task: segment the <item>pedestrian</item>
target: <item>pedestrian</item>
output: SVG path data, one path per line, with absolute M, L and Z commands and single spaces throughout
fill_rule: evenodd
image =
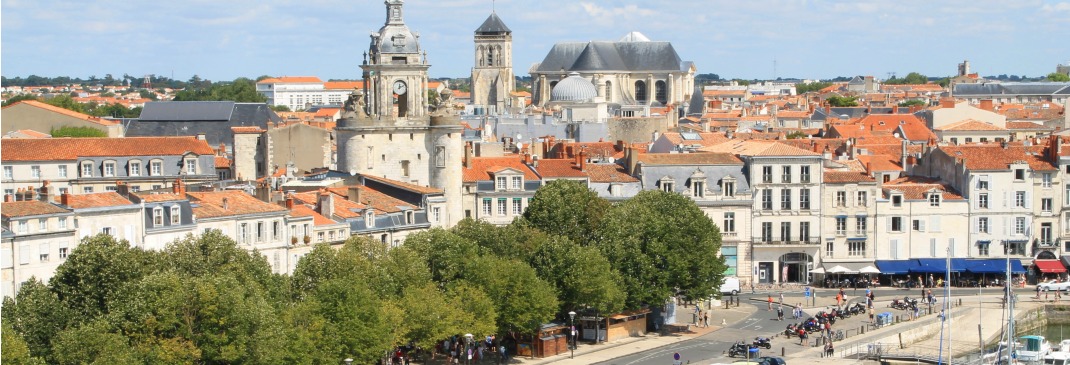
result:
M 871 306 L 869 309 L 869 319 L 870 323 L 874 323 L 874 319 L 875 311 Z
M 834 355 L 834 346 L 832 342 L 831 341 L 827 344 L 826 353 L 826 357 L 833 357 Z
M 767 304 L 768 302 L 768 307 L 767 311 L 772 311 L 773 307 L 772 309 L 773 298 L 771 294 L 769 296 L 768 294 Z
M 709 316 L 708 311 L 703 313 L 703 321 L 704 325 L 703 326 L 704 328 L 708 328 L 709 326 L 709 320 L 708 322 Z
M 917 306 L 914 307 L 913 316 L 914 321 L 920 317 L 920 308 Z
M 783 321 L 784 319 L 784 314 L 782 306 L 778 306 L 777 310 L 778 318 L 779 321 Z
M 782 305 L 784 304 L 784 294 L 782 293 L 780 293 L 779 298 L 779 304 Z

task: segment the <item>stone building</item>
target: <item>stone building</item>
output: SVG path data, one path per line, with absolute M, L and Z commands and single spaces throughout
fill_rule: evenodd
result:
M 510 107 L 523 107 L 523 105 L 510 105 L 511 94 L 515 89 L 515 78 L 513 73 L 512 56 L 512 32 L 496 14 L 492 13 L 475 32 L 475 55 L 474 66 L 472 70 L 472 104 L 476 106 L 476 114 L 497 114 L 506 112 Z
M 21 130 L 32 130 L 49 134 L 52 129 L 58 129 L 64 127 L 86 127 L 100 130 L 106 133 L 108 137 L 124 137 L 124 127 L 117 121 L 92 116 L 58 107 L 35 100 L 24 100 L 4 107 L 0 113 L 0 118 L 3 122 L 0 132 L 5 133 Z

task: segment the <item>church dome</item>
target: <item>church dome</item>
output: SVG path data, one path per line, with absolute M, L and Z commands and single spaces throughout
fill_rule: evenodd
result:
M 551 102 L 564 102 L 585 101 L 593 99 L 597 96 L 597 91 L 594 85 L 588 80 L 580 76 L 578 72 L 573 72 L 566 78 L 558 83 L 551 91 Z

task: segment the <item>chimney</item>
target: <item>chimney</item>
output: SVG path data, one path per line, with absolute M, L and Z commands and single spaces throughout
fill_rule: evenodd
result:
M 899 114 L 899 106 L 897 105 L 893 105 L 892 108 L 892 114 Z
M 832 153 L 830 150 L 829 145 L 826 144 L 823 151 L 822 156 L 823 160 L 832 160 Z
M 332 197 L 330 192 L 323 188 L 318 195 L 318 202 L 317 206 L 320 214 L 326 217 L 331 218 L 333 217 L 334 205 Z
M 466 143 L 465 147 L 465 151 L 463 165 L 466 168 L 470 168 L 473 157 L 473 147 L 471 143 Z
M 979 108 L 988 111 L 993 111 L 993 100 L 991 99 L 983 99 L 985 100 L 980 100 Z
M 116 192 L 120 195 L 124 197 L 128 197 L 129 195 L 129 186 L 124 182 L 120 181 L 116 181 Z
M 905 165 L 908 154 L 908 147 L 909 141 L 904 139 L 901 143 L 901 153 L 900 157 L 901 159 L 900 163 Z
M 61 205 L 65 206 L 69 206 L 70 204 L 70 195 L 69 193 L 65 193 L 61 195 L 61 202 L 60 200 Z
M 204 133 L 199 133 L 196 135 L 196 139 L 201 141 L 205 141 L 206 139 L 206 134 Z
M 827 115 L 831 115 L 831 106 L 829 105 L 825 105 L 825 114 Z
M 10 194 L 6 194 L 8 195 L 4 195 L 4 202 L 13 202 L 14 200 L 14 196 Z
M 349 186 L 348 189 L 347 199 L 352 202 L 361 203 L 361 197 L 360 190 L 358 186 Z
M 50 192 L 51 189 L 49 188 L 50 184 L 50 180 L 44 180 L 40 189 L 39 188 L 40 194 L 40 200 L 47 203 L 51 203 L 54 198 Z
M 581 151 L 578 156 L 579 156 L 579 167 L 580 171 L 586 171 L 587 159 L 587 152 L 585 151 Z
M 185 186 L 181 179 L 176 179 L 173 184 L 172 188 L 172 192 L 181 196 L 185 196 L 186 190 Z
M 942 108 L 955 108 L 955 100 L 950 98 L 944 98 L 946 99 L 941 99 L 940 104 Z
M 293 210 L 294 206 L 294 199 L 292 194 L 286 194 L 285 203 L 285 207 L 289 210 Z
M 626 146 L 623 140 L 616 140 L 616 149 L 619 150 L 624 151 Z

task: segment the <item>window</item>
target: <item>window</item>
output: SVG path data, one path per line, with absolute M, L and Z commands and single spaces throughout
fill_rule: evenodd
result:
M 410 163 L 408 160 L 405 160 L 401 161 L 401 167 L 402 173 L 400 174 L 404 177 L 409 177 L 410 175 Z
M 436 222 L 441 222 L 441 207 L 435 207 L 433 208 L 432 209 L 432 215 L 435 223 Z
M 141 165 L 140 161 L 136 160 L 131 160 L 129 163 L 128 168 L 128 172 L 129 176 L 140 176 L 141 174 Z
M 977 186 L 979 190 L 988 190 L 989 188 L 989 182 L 988 175 L 981 175 L 978 182 Z
M 31 177 L 37 179 L 41 177 L 41 171 L 40 166 L 31 166 Z
M 1015 169 L 1014 174 L 1014 179 L 1017 180 L 1024 180 L 1025 178 L 1025 169 Z
M 692 181 L 692 193 L 694 197 L 698 197 L 701 198 L 705 196 L 705 183 L 701 181 Z
M 518 176 L 515 176 L 511 178 L 511 188 L 514 190 L 521 190 L 522 188 L 522 177 Z
M 847 223 L 847 218 L 845 217 L 837 217 L 836 220 L 836 233 L 839 237 L 840 236 L 846 235 Z
M 513 214 L 518 216 L 522 214 L 523 212 L 522 202 L 522 198 L 513 198 Z
M 765 243 L 772 242 L 772 222 L 762 222 L 761 227 L 762 227 L 761 234 L 761 241 Z
M 484 198 L 483 201 L 483 205 L 482 209 L 484 216 L 488 216 L 492 214 L 492 199 L 490 198 Z
M 801 222 L 799 223 L 800 227 L 800 241 L 810 241 L 810 222 Z
M 978 246 L 978 255 L 981 256 L 989 256 L 990 252 L 989 250 L 990 242 L 984 241 L 979 241 Z
M 931 207 L 938 207 L 940 206 L 941 198 L 941 194 L 939 193 L 930 193 L 928 197 L 928 200 Z
M 18 224 L 18 233 L 24 233 L 22 234 L 28 233 L 28 225 L 27 221 L 19 221 Z
M 903 230 L 902 221 L 902 217 L 891 217 L 890 221 L 891 231 L 894 232 L 902 232 Z
M 499 176 L 495 178 L 496 184 L 496 190 L 502 191 L 507 189 L 507 177 L 503 176 Z
M 257 222 L 256 225 L 256 241 L 259 242 L 264 242 L 266 237 L 266 226 L 264 222 Z
M 249 241 L 249 236 L 248 223 L 241 223 L 239 227 L 238 234 L 238 243 L 248 243 Z
M 62 259 L 66 259 L 68 256 L 69 251 L 68 247 L 60 247 L 58 256 L 62 261 Z
M 725 264 L 727 268 L 724 275 L 729 276 L 736 275 L 736 273 L 738 262 L 738 247 L 731 247 L 721 246 L 721 254 L 724 259 Z
M 735 232 L 735 212 L 725 212 L 724 215 L 723 222 L 722 231 L 726 233 L 731 233 Z
M 848 241 L 848 256 L 855 257 L 861 257 L 865 255 L 866 245 L 866 241 Z
M 856 204 L 857 206 L 861 206 L 863 207 L 867 205 L 868 195 L 866 191 L 859 191 L 856 193 L 857 199 Z
M 846 191 L 837 191 L 835 197 L 835 206 L 838 207 L 845 207 L 846 205 L 847 195 Z
M 58 229 L 66 229 L 67 227 L 67 218 L 65 217 L 59 217 L 57 221 L 58 223 Z
M 987 193 L 983 193 L 978 195 L 978 208 L 987 209 L 989 208 L 989 197 Z
M 827 241 L 825 247 L 826 252 L 826 256 L 831 257 L 833 257 L 834 253 L 834 242 L 832 241 Z
M 1026 218 L 1024 217 L 1017 217 L 1015 218 L 1014 229 L 1014 234 L 1017 235 L 1024 235 L 1026 230 Z
M 921 219 L 916 219 L 912 221 L 912 229 L 919 232 L 923 232 L 927 229 L 925 229 L 926 221 Z
M 176 225 L 180 224 L 181 218 L 181 207 L 176 205 L 170 208 L 170 224 L 172 225 Z
M 1043 212 L 1050 212 L 1052 211 L 1053 199 L 1051 198 L 1042 198 L 1041 203 L 1041 208 Z
M 49 256 L 50 250 L 49 243 L 43 243 L 39 245 L 39 258 L 40 262 L 48 262 L 49 260 Z
M 319 231 L 321 232 L 317 232 L 317 236 L 316 241 L 319 242 L 324 242 L 325 240 L 325 232 Z
M 790 234 L 791 230 L 791 223 L 789 222 L 782 222 L 781 225 L 781 230 L 780 234 L 781 238 L 781 241 L 786 242 L 790 242 L 791 240 Z
M 1015 194 L 1015 207 L 1019 207 L 1024 208 L 1026 205 L 1026 192 L 1024 191 L 1017 191 Z
M 1053 246 L 1054 242 L 1052 234 L 1052 223 L 1048 222 L 1049 223 L 1042 223 L 1040 229 L 1040 245 L 1045 246 Z
M 782 183 L 791 183 L 791 167 L 790 165 L 788 166 L 782 166 Z
M 83 193 L 88 194 L 90 194 L 94 192 L 94 188 L 91 186 L 87 186 L 83 187 Z
M 1050 173 L 1043 173 L 1042 176 L 1042 187 L 1045 188 L 1051 188 L 1052 184 L 1052 174 Z
M 329 231 L 328 237 L 330 241 L 334 241 L 336 237 L 336 235 L 335 231 L 331 230 L 333 231 Z
M 902 205 L 902 196 L 900 195 L 893 195 L 891 198 L 893 207 L 901 207 Z
M 3 178 L 7 180 L 9 180 L 13 179 L 13 167 L 11 166 L 4 166 L 3 169 Z
M 781 189 L 781 210 L 791 210 L 791 189 Z
M 104 227 L 101 229 L 101 233 L 107 235 L 114 236 L 115 234 L 115 230 L 111 227 Z
M 158 160 L 155 160 L 150 162 L 150 175 L 153 176 L 159 176 L 163 175 L 162 170 L 162 161 Z
M 153 208 L 153 225 L 157 227 L 163 225 L 164 223 L 163 210 L 161 207 L 157 207 Z
M 111 177 L 115 176 L 115 162 L 113 161 L 108 161 L 103 163 L 103 176 L 107 177 Z
M 762 197 L 761 206 L 762 210 L 772 210 L 772 189 L 762 189 Z
M 980 233 L 989 233 L 989 218 L 985 217 L 979 217 L 977 223 L 977 232 Z
M 43 219 L 38 219 L 38 231 L 41 232 L 47 231 L 47 219 L 41 218 Z
M 800 189 L 800 195 L 799 200 L 800 204 L 799 209 L 802 210 L 811 210 L 810 199 L 810 189 Z
M 807 166 L 803 165 L 805 166 L 800 166 L 800 182 L 803 183 L 810 183 L 810 166 Z
M 498 202 L 498 216 L 502 216 L 506 215 L 507 211 L 507 202 L 508 202 L 507 198 L 499 198 L 497 204 Z
M 661 190 L 665 192 L 673 192 L 674 190 L 674 182 L 670 180 L 663 180 L 659 182 L 660 184 Z
M 92 171 L 93 173 L 93 163 L 90 161 L 86 161 L 81 164 L 81 177 L 91 177 L 93 176 Z
M 772 175 L 772 170 L 773 170 L 772 166 L 763 166 L 762 169 L 763 172 L 762 177 L 763 183 L 772 183 L 773 179 Z
M 722 190 L 723 196 L 734 196 L 735 194 L 735 182 L 733 181 L 724 181 L 723 183 Z
M 65 165 L 62 165 L 58 166 L 59 170 L 58 171 L 59 177 L 63 177 L 63 178 L 67 177 L 67 166 Z
M 280 239 L 281 235 L 281 223 L 275 220 L 272 224 L 272 239 L 276 241 Z
M 864 236 L 867 231 L 867 217 L 863 216 L 857 216 L 856 219 L 856 235 L 860 236 Z
M 185 162 L 185 170 L 186 174 L 197 174 L 197 159 L 186 159 Z

